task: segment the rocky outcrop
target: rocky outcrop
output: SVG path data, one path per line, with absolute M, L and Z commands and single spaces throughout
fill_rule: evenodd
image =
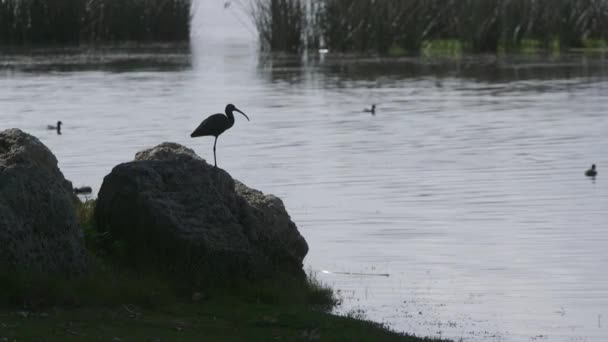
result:
M 87 266 L 85 249 L 82 234 L 77 222 L 71 183 L 66 180 L 58 167 L 56 157 L 38 139 L 17 129 L 11 129 L 0 132 L 0 265 L 3 269 L 13 271 L 72 274 L 84 272 Z
M 98 197 L 95 215 L 98 229 L 109 234 L 114 244 L 122 245 L 126 258 L 139 266 L 152 266 L 191 277 L 197 282 L 229 281 L 233 279 L 257 278 L 281 274 L 303 275 L 302 262 L 308 250 L 308 246 L 287 213 L 280 199 L 249 188 L 234 179 L 223 170 L 209 165 L 190 149 L 176 143 L 164 143 L 156 147 L 137 153 L 134 161 L 118 165 L 105 177 Z

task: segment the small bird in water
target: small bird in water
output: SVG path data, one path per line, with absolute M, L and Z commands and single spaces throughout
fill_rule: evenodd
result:
M 585 175 L 589 177 L 593 177 L 597 176 L 596 166 L 597 165 L 593 164 L 590 169 L 588 169 L 585 173 Z
M 191 133 L 191 137 L 210 136 L 214 136 L 215 138 L 213 149 L 214 155 L 214 164 L 217 168 L 216 155 L 216 145 L 218 136 L 222 134 L 225 131 L 233 126 L 235 121 L 233 114 L 234 110 L 245 116 L 249 122 L 249 119 L 246 114 L 241 111 L 232 104 L 228 104 L 225 109 L 225 115 L 220 113 L 211 115 L 207 118 Z
M 58 135 L 62 134 L 61 133 L 61 128 L 62 122 L 60 121 L 58 121 L 56 126 L 52 125 L 47 125 L 47 129 L 52 130 L 56 130 Z
M 376 105 L 374 104 L 372 104 L 371 108 L 366 108 L 365 107 L 364 112 L 368 112 L 372 114 L 373 115 L 375 115 Z

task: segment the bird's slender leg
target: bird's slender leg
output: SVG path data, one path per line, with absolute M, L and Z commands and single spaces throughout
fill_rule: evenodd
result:
M 214 165 L 217 169 L 216 154 L 216 149 L 217 137 L 216 135 L 213 148 L 214 156 Z

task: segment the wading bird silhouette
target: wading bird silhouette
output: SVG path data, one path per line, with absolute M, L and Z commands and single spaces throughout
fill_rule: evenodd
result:
M 367 112 L 368 112 L 372 114 L 372 115 L 376 115 L 375 114 L 376 105 L 374 104 L 372 104 L 371 108 L 366 108 L 362 111 Z
M 233 115 L 233 111 L 237 111 L 249 120 L 246 114 L 241 111 L 232 104 L 228 104 L 225 109 L 225 115 L 220 113 L 211 115 L 207 118 L 191 133 L 191 137 L 210 136 L 214 136 L 215 138 L 213 149 L 214 155 L 214 164 L 217 168 L 216 153 L 216 145 L 218 136 L 234 125 L 235 120 Z
M 596 177 L 597 175 L 596 166 L 597 165 L 593 164 L 590 169 L 588 169 L 585 173 L 586 176 L 591 177 Z
M 51 125 L 47 125 L 47 129 L 52 130 L 56 130 L 59 135 L 61 134 L 61 128 L 62 122 L 60 121 L 58 121 L 56 126 Z

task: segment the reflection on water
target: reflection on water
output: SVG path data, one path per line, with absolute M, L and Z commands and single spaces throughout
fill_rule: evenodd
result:
M 49 55 L 4 54 L 0 58 L 0 102 L 3 128 L 19 127 L 39 137 L 57 155 L 63 173 L 77 185 L 91 185 L 96 191 L 112 166 L 131 159 L 136 151 L 169 140 L 192 146 L 203 157 L 211 161 L 213 139 L 189 139 L 189 134 L 206 115 L 223 110 L 226 103 L 234 103 L 251 117 L 251 122 L 237 119 L 235 126 L 218 140 L 218 164 L 249 185 L 283 198 L 295 222 L 312 247 L 305 263 L 322 280 L 338 288 L 345 301 L 339 312 L 363 309 L 368 317 L 415 334 L 450 337 L 467 341 L 604 341 L 608 336 L 608 276 L 603 270 L 608 262 L 608 190 L 601 173 L 608 168 L 607 61 L 603 56 L 564 55 L 550 58 L 532 56 L 382 59 L 327 55 L 325 59 L 281 57 L 255 58 L 255 51 L 246 46 L 193 46 L 193 57 L 182 50 L 167 47 L 158 54 L 149 50 L 66 51 Z M 592 163 L 598 164 L 599 177 L 594 182 L 582 175 Z M 64 122 L 62 136 L 46 130 L 46 123 Z M 376 117 L 362 111 L 373 103 L 378 104 Z
M 119 47 L 108 46 L 37 48 L 0 48 L 0 72 L 7 74 L 17 72 L 39 73 L 50 72 L 93 71 L 130 72 L 135 70 L 166 71 L 174 71 L 191 67 L 191 58 L 188 46 L 169 44 L 143 45 L 127 45 Z
M 441 86 L 441 80 L 447 78 L 471 79 L 480 82 L 500 82 L 530 80 L 545 80 L 568 79 L 581 77 L 589 79 L 601 80 L 608 75 L 608 64 L 603 54 L 591 53 L 589 54 L 564 54 L 554 57 L 534 55 L 497 56 L 493 55 L 451 57 L 433 57 L 373 58 L 354 55 L 331 55 L 321 58 L 315 55 L 303 58 L 296 58 L 292 56 L 262 56 L 259 61 L 260 76 L 269 78 L 273 81 L 299 82 L 305 80 L 305 74 L 313 72 L 322 72 L 330 82 L 334 76 L 336 81 L 365 81 L 376 82 L 430 77 L 438 79 L 437 85 Z

